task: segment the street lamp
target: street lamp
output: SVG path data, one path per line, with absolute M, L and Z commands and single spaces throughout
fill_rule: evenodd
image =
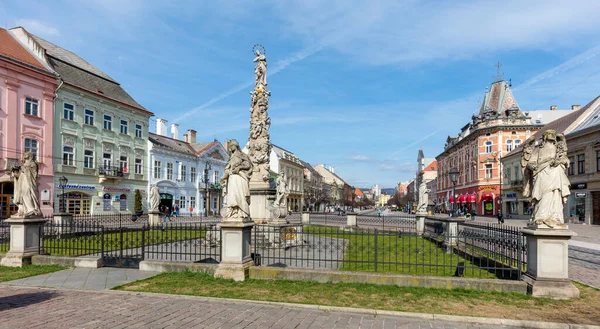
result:
M 209 203 L 208 194 L 208 186 L 209 180 L 208 176 L 209 172 L 212 168 L 211 169 L 211 164 L 208 162 L 206 162 L 204 170 L 203 180 L 205 184 L 204 207 L 205 214 L 208 218 L 208 201 Z
M 63 176 L 59 178 L 59 183 L 62 190 L 62 212 L 65 213 L 66 213 L 65 193 L 64 191 L 65 187 L 68 182 L 68 179 L 64 176 Z
M 455 168 L 452 168 L 448 173 L 453 184 L 453 194 L 452 196 L 454 200 L 454 202 L 452 205 L 452 216 L 454 216 L 455 206 L 456 201 L 457 203 L 455 189 L 457 180 L 458 180 L 459 171 Z

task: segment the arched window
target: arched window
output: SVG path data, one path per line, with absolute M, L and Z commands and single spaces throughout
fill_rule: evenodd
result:
M 514 142 L 514 146 L 515 148 L 519 146 L 521 142 L 521 140 L 515 140 Z
M 486 141 L 485 144 L 485 153 L 492 153 L 492 142 L 490 141 Z

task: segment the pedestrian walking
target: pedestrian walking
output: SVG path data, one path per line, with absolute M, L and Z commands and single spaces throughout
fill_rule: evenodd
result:
M 192 217 L 193 213 L 193 207 L 191 206 L 189 207 L 190 217 Z
M 501 210 L 499 210 L 497 216 L 498 220 L 498 224 L 503 224 L 504 222 L 503 215 Z
M 471 220 L 472 220 L 474 221 L 476 216 L 476 212 L 475 209 L 472 209 L 471 212 Z
M 169 223 L 171 220 L 171 212 L 169 206 L 165 206 L 165 214 L 163 220 L 165 223 L 168 219 Z

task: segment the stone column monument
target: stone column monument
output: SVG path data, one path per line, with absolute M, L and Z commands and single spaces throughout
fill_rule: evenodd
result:
M 14 203 L 18 208 L 17 214 L 4 221 L 10 224 L 10 248 L 8 252 L 2 260 L 0 264 L 4 266 L 19 267 L 31 263 L 31 256 L 39 254 L 41 250 L 40 243 L 40 230 L 46 221 L 40 209 L 37 178 L 38 178 L 38 166 L 31 151 L 24 154 L 24 160 L 22 166 L 16 166 L 11 169 L 11 175 L 15 181 L 14 186 Z
M 221 183 L 224 188 L 224 197 L 223 218 L 220 224 L 222 238 L 221 261 L 215 273 L 215 277 L 230 278 L 240 282 L 249 277 L 249 267 L 253 265 L 251 257 L 251 231 L 254 223 L 250 218 L 250 202 L 249 181 L 254 168 L 249 156 L 242 152 L 236 139 L 225 142 L 226 148 L 230 155 Z
M 579 297 L 579 291 L 571 282 L 568 277 L 568 240 L 575 235 L 564 222 L 563 211 L 563 205 L 570 193 L 569 188 L 570 183 L 566 173 L 569 163 L 567 156 L 567 144 L 564 136 L 553 130 L 546 130 L 540 143 L 536 146 L 534 138 L 525 142 L 521 162 L 524 180 L 523 197 L 531 197 L 534 210 L 527 228 L 522 231 L 526 235 L 528 252 L 527 269 L 524 279 L 528 284 L 530 293 L 534 296 L 538 296 L 567 299 Z
M 247 149 L 253 168 L 250 180 L 250 216 L 255 223 L 286 224 L 287 209 L 278 197 L 281 198 L 281 189 L 286 187 L 278 187 L 270 178 L 269 166 L 271 147 L 269 130 L 271 122 L 267 112 L 271 93 L 267 89 L 267 62 L 264 49 L 261 45 L 255 45 L 253 51 L 255 55 L 255 82 L 254 89 L 250 93 L 251 97 L 250 116 L 250 131 Z

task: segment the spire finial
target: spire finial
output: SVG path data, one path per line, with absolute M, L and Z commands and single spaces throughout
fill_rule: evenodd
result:
M 497 67 L 497 72 L 496 81 L 499 81 L 504 79 L 503 75 L 500 70 L 502 65 L 499 61 L 498 61 L 496 65 L 493 65 Z

